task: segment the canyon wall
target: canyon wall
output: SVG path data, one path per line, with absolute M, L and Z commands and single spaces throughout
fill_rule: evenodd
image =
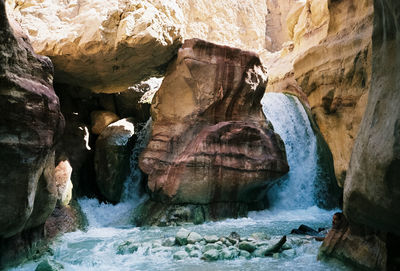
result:
M 290 92 L 298 96 L 311 108 L 314 117 L 320 129 L 332 152 L 334 159 L 335 173 L 341 187 L 345 178 L 352 149 L 366 105 L 371 76 L 371 42 L 373 11 L 372 0 L 360 1 L 344 1 L 310 0 L 301 5 L 294 6 L 287 16 L 287 30 L 291 39 L 280 52 L 273 54 L 263 54 L 270 76 L 270 81 L 266 91 Z
M 372 270 L 393 270 L 400 265 L 400 257 L 397 246 L 400 239 L 400 215 L 398 207 L 400 203 L 400 101 L 400 2 L 393 0 L 374 1 L 374 17 L 372 45 L 372 77 L 367 106 L 353 150 L 349 168 L 344 185 L 344 214 L 349 222 L 349 226 L 335 232 L 330 233 L 329 238 L 324 243 L 321 249 L 321 254 L 351 261 L 364 268 Z
M 14 20 L 8 21 L 5 9 L 5 2 L 1 0 L 0 7 L 0 155 L 0 268 L 4 262 L 4 257 L 14 257 L 13 253 L 9 249 L 8 244 L 12 243 L 11 239 L 20 240 L 12 247 L 19 249 L 22 242 L 29 244 L 37 236 L 42 236 L 44 223 L 55 207 L 58 196 L 58 190 L 55 178 L 55 144 L 63 132 L 64 122 L 60 109 L 59 99 L 55 94 L 52 84 L 53 78 L 53 66 L 49 58 L 37 55 L 33 51 L 28 38 Z M 22 238 L 23 232 L 30 231 L 37 232 L 28 238 Z

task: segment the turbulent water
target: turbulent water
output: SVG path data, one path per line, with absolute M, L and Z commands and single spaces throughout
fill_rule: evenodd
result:
M 138 181 L 141 177 L 137 164 L 137 156 L 146 144 L 149 134 L 149 123 L 140 135 L 132 157 L 132 176 L 127 182 L 123 202 L 117 205 L 100 204 L 94 199 L 83 199 L 78 200 L 89 221 L 88 231 L 80 231 L 64 234 L 51 245 L 52 251 L 37 261 L 31 261 L 11 270 L 34 270 L 41 260 L 48 258 L 62 264 L 66 270 L 94 270 L 98 271 L 143 270 L 255 270 L 350 270 L 339 262 L 319 262 L 316 257 L 320 243 L 311 238 L 301 237 L 301 244 L 296 243 L 299 237 L 289 234 L 292 229 L 304 224 L 316 228 L 330 226 L 333 211 L 327 211 L 315 207 L 312 190 L 313 182 L 317 181 L 316 166 L 316 141 L 305 112 L 298 100 L 281 94 L 266 94 L 262 101 L 264 112 L 285 143 L 291 172 L 284 177 L 283 184 L 275 186 L 269 195 L 273 209 L 257 212 L 251 212 L 247 218 L 233 219 L 217 222 L 211 222 L 200 225 L 182 225 L 187 229 L 194 231 L 202 235 L 210 235 L 225 236 L 234 230 L 242 236 L 248 236 L 256 232 L 265 232 L 273 239 L 278 239 L 284 235 L 288 235 L 288 243 L 293 244 L 293 249 L 272 257 L 246 259 L 242 258 L 212 262 L 206 262 L 198 258 L 190 258 L 183 260 L 173 260 L 173 254 L 179 250 L 184 250 L 184 247 L 160 247 L 160 240 L 167 237 L 174 237 L 181 227 L 134 227 L 129 223 L 132 210 L 140 200 L 139 194 L 132 192 L 138 190 Z M 117 254 L 117 247 L 127 240 L 140 244 L 138 251 L 132 254 L 124 255 Z
M 285 144 L 290 171 L 287 175 L 283 177 L 280 183 L 271 189 L 268 196 L 272 207 L 280 209 L 305 208 L 315 205 L 314 198 L 314 182 L 318 181 L 317 176 L 318 167 L 317 146 L 317 142 L 306 112 L 299 100 L 293 96 L 280 93 L 266 93 L 262 99 L 263 111 L 267 118 L 273 125 L 274 129 L 281 137 Z

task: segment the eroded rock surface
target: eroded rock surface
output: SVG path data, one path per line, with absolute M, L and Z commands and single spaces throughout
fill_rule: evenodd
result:
M 26 227 L 27 220 L 36 219 L 30 216 L 36 207 L 36 201 L 49 201 L 49 206 L 45 207 L 40 215 L 46 217 L 45 213 L 53 210 L 55 203 L 55 183 L 53 179 L 54 161 L 54 146 L 56 138 L 61 134 L 64 123 L 59 107 L 59 101 L 52 87 L 52 74 L 53 68 L 50 60 L 46 57 L 39 56 L 34 53 L 27 38 L 17 24 L 10 25 L 5 14 L 4 1 L 0 1 L 0 44 L 1 48 L 0 61 L 0 76 L 1 80 L 0 89 L 0 108 L 1 112 L 0 121 L 0 144 L 1 148 L 0 185 L 0 221 L 0 237 L 6 237 L 11 236 Z M 31 226 L 37 226 L 45 220 L 38 221 Z M 41 197 L 37 194 L 43 192 Z M 43 190 L 37 187 L 43 186 Z
M 362 1 L 344 1 L 310 0 L 302 4 L 294 5 L 287 15 L 287 29 L 291 41 L 286 43 L 280 52 L 264 55 L 264 61 L 268 67 L 270 81 L 266 91 L 288 92 L 296 95 L 309 105 L 323 136 L 328 144 L 333 154 L 336 178 L 342 187 L 350 159 L 351 152 L 366 105 L 371 76 L 371 42 L 373 11 L 372 0 Z
M 283 141 L 273 131 L 262 112 L 260 101 L 263 95 L 266 82 L 266 75 L 256 54 L 238 49 L 222 46 L 196 39 L 186 41 L 178 53 L 178 57 L 169 67 L 165 78 L 153 101 L 152 107 L 153 127 L 151 140 L 139 160 L 140 168 L 148 175 L 148 186 L 154 200 L 171 203 L 207 204 L 221 202 L 231 202 L 254 203 L 262 198 L 267 188 L 275 179 L 289 171 Z
M 393 0 L 386 0 L 382 1 L 374 1 L 374 19 L 372 45 L 372 77 L 367 106 L 353 150 L 349 168 L 344 185 L 344 213 L 348 219 L 350 232 L 335 240 L 327 240 L 326 246 L 332 248 L 326 252 L 329 256 L 342 257 L 359 265 L 372 270 L 396 270 L 400 262 L 400 257 L 397 246 L 400 239 L 400 215 L 398 206 L 400 205 L 400 110 L 400 76 L 400 30 L 396 26 L 400 21 L 400 2 Z M 359 251 L 355 251 L 354 247 L 362 247 Z
M 167 64 L 175 55 L 183 39 L 196 37 L 253 50 L 258 50 L 264 47 L 266 5 L 264 0 L 246 1 L 216 1 L 212 0 L 190 1 L 183 0 L 165 1 L 154 0 L 128 1 L 123 0 L 101 1 L 96 0 L 84 1 L 69 1 L 35 0 L 21 1 L 9 0 L 9 13 L 16 17 L 30 37 L 36 52 L 50 57 L 55 65 L 55 73 L 57 82 L 77 85 L 97 92 L 114 93 L 124 91 L 133 84 L 152 76 L 156 76 L 163 73 Z
M 10 242 L 5 240 L 23 231 L 41 227 L 53 210 L 57 200 L 57 191 L 54 176 L 55 157 L 54 146 L 57 139 L 61 135 L 64 125 L 64 121 L 60 112 L 59 101 L 54 92 L 52 84 L 53 76 L 53 67 L 51 61 L 46 57 L 39 56 L 34 53 L 28 38 L 14 21 L 8 21 L 6 14 L 4 1 L 0 0 L 0 7 L 0 155 L 0 241 L 3 251 L 11 248 L 2 245 Z M 0 258 L 0 268 L 3 262 L 2 252 Z M 27 238 L 26 243 L 36 238 Z M 15 249 L 18 245 L 10 246 Z

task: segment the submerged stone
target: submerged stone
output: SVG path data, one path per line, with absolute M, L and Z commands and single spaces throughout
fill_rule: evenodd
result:
M 214 243 L 218 241 L 220 239 L 215 235 L 206 235 L 205 234 L 204 239 L 207 243 Z
M 191 232 L 187 238 L 187 242 L 190 244 L 193 244 L 197 242 L 199 242 L 204 238 L 201 235 L 195 232 Z
M 189 256 L 187 252 L 183 251 L 179 251 L 177 252 L 173 255 L 173 259 L 177 260 L 181 260 L 187 258 Z
M 131 254 L 137 251 L 139 246 L 138 244 L 135 244 L 130 241 L 127 241 L 121 244 L 117 247 L 117 254 L 121 255 L 130 254 Z
M 219 251 L 215 249 L 210 249 L 212 250 L 209 250 L 203 253 L 203 255 L 202 259 L 206 260 L 207 261 L 214 261 L 218 260 L 219 256 Z
M 182 228 L 177 232 L 176 237 L 177 244 L 182 245 L 186 245 L 188 242 L 188 240 L 187 240 L 190 233 L 191 232 L 183 228 Z
M 36 271 L 57 271 L 64 270 L 64 269 L 63 265 L 52 260 L 47 259 L 38 264 L 40 265 L 38 265 L 35 270 Z
M 162 246 L 169 247 L 170 247 L 174 246 L 176 241 L 175 237 L 171 237 L 164 239 L 162 242 Z
M 252 252 L 256 250 L 256 245 L 253 243 L 245 241 L 241 242 L 240 241 L 238 248 L 239 246 L 239 249 L 247 251 L 251 253 Z

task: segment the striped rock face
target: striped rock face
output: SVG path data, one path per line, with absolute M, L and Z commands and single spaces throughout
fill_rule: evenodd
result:
M 280 137 L 275 133 L 263 114 L 260 102 L 264 92 L 267 80 L 265 72 L 256 54 L 238 49 L 222 46 L 196 39 L 186 41 L 178 53 L 177 59 L 170 65 L 160 89 L 153 100 L 152 109 L 153 125 L 152 136 L 147 147 L 140 157 L 139 166 L 148 176 L 148 186 L 152 194 L 152 198 L 159 202 L 205 204 L 223 202 L 255 203 L 262 198 L 270 184 L 289 170 L 284 145 Z

